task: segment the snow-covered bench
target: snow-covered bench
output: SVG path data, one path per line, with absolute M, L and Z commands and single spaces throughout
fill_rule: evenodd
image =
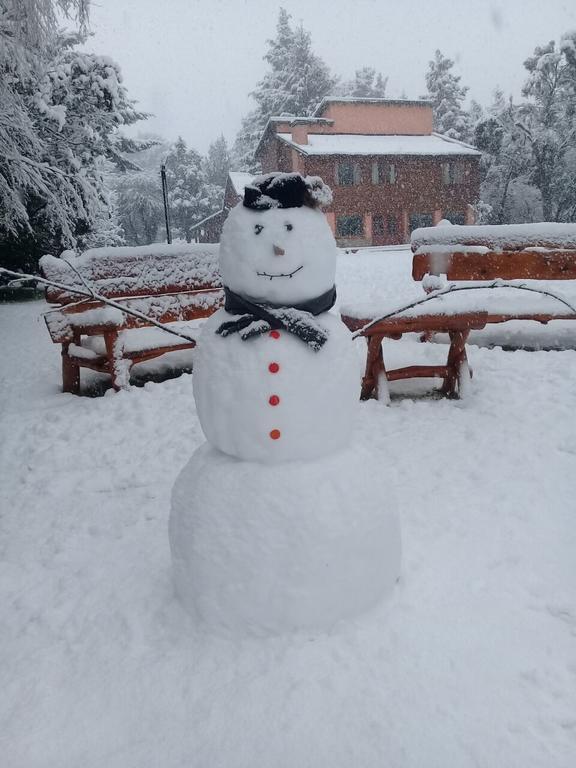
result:
M 366 367 L 361 393 L 362 400 L 378 396 L 378 386 L 384 376 L 389 381 L 411 378 L 439 378 L 443 380 L 441 394 L 457 398 L 470 374 L 467 362 L 466 344 L 470 331 L 484 328 L 487 324 L 529 319 L 544 324 L 554 320 L 576 320 L 576 284 L 571 285 L 572 290 L 564 291 L 550 285 L 548 281 L 576 281 L 576 224 L 534 224 L 486 226 L 440 226 L 414 230 L 411 240 L 413 254 L 412 275 L 414 280 L 422 282 L 431 299 L 423 303 L 412 302 L 404 311 L 391 313 L 383 307 L 342 307 L 342 318 L 351 330 L 366 338 L 368 348 Z M 451 340 L 445 365 L 415 365 L 387 371 L 383 358 L 382 343 L 384 338 L 399 339 L 406 333 L 420 333 L 422 341 L 429 340 L 434 333 L 447 333 Z M 454 286 L 473 290 L 449 290 L 451 283 L 463 282 L 470 285 Z M 491 289 L 499 281 L 506 281 L 504 285 Z M 434 290 L 441 294 L 433 299 Z M 546 285 L 530 281 L 546 281 Z
M 110 306 L 101 300 L 83 297 L 73 291 L 55 287 L 47 287 L 46 300 L 59 307 L 46 313 L 45 320 L 53 342 L 62 345 L 63 392 L 80 393 L 80 369 L 84 367 L 111 375 L 114 389 L 128 386 L 131 365 L 177 350 L 194 348 L 195 321 L 213 313 L 224 302 L 218 266 L 218 246 L 207 244 L 172 245 L 156 244 L 148 246 L 91 249 L 79 256 L 69 253 L 60 258 L 45 256 L 39 261 L 45 279 L 86 293 L 89 288 L 103 298 L 112 299 L 116 306 Z M 183 335 L 178 337 L 155 326 L 152 321 L 164 324 Z M 133 310 L 151 320 L 132 315 L 123 310 Z

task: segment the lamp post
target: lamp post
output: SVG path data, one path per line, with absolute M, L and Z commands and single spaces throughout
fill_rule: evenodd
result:
M 167 243 L 170 244 L 172 243 L 171 233 L 169 212 L 168 201 L 167 183 L 166 174 L 166 167 L 163 162 L 161 165 L 161 177 L 163 197 L 165 220 Z

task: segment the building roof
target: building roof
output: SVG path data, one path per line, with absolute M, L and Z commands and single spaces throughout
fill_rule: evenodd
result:
M 407 99 L 370 98 L 369 97 L 324 97 L 313 113 L 314 116 L 320 116 L 328 105 L 332 103 L 347 103 L 370 104 L 392 105 L 399 106 L 425 106 L 432 107 L 432 101 L 424 99 L 413 100 Z
M 334 120 L 328 118 L 309 116 L 303 116 L 285 115 L 283 116 L 273 116 L 268 119 L 260 137 L 258 144 L 255 150 L 255 156 L 257 156 L 262 145 L 270 132 L 270 126 L 275 123 L 287 123 L 291 126 L 305 124 L 334 125 Z M 276 135 L 275 130 L 273 135 Z
M 231 183 L 235 193 L 240 196 L 243 196 L 245 186 L 250 184 L 254 178 L 254 174 L 249 173 L 245 172 L 240 172 L 230 171 L 229 176 Z
M 369 156 L 374 155 L 439 156 L 481 156 L 480 152 L 470 145 L 436 133 L 429 135 L 381 135 L 347 134 L 308 134 L 308 144 L 298 144 L 293 141 L 291 134 L 279 133 L 278 138 L 304 155 L 310 156 L 347 155 Z

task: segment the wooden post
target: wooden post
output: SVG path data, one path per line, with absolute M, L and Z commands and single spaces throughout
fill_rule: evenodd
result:
M 365 374 L 362 381 L 361 394 L 361 399 L 366 400 L 373 396 L 377 398 L 378 394 L 378 377 L 381 371 L 385 371 L 382 350 L 382 336 L 378 335 L 373 335 L 366 338 L 368 346 L 367 360 Z
M 118 351 L 117 347 L 118 333 L 115 329 L 114 331 L 108 331 L 104 333 L 104 338 L 106 350 L 108 368 L 114 390 L 118 391 L 122 388 L 118 382 L 117 357 Z
M 62 391 L 66 393 L 70 393 L 78 395 L 80 392 L 80 367 L 70 359 L 68 352 L 70 344 L 69 342 L 67 343 L 63 343 L 61 352 L 62 358 Z
M 447 371 L 445 380 L 441 390 L 442 394 L 450 398 L 458 398 L 458 384 L 461 374 L 461 370 L 464 364 L 467 363 L 467 358 L 465 345 L 470 331 L 453 331 L 449 333 L 451 342 L 447 362 Z

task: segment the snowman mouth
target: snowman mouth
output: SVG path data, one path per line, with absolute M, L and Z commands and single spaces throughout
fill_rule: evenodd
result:
M 265 272 L 257 272 L 257 275 L 266 277 L 272 280 L 276 278 L 291 278 L 298 272 L 303 268 L 304 264 L 289 273 L 280 273 L 272 274 Z

